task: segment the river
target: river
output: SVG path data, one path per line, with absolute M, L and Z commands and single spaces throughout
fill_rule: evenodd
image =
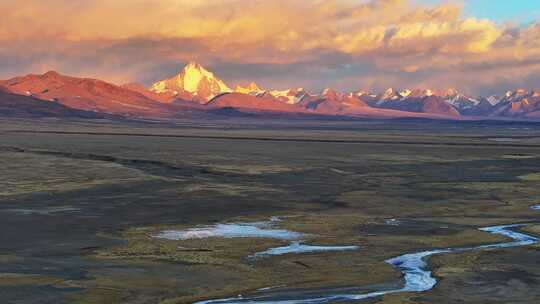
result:
M 380 290 L 367 293 L 361 293 L 357 294 L 336 292 L 335 294 L 324 292 L 325 296 L 314 296 L 310 293 L 311 296 L 303 296 L 299 295 L 289 298 L 285 295 L 274 294 L 274 295 L 251 297 L 244 297 L 240 296 L 235 298 L 220 299 L 196 302 L 196 304 L 230 304 L 243 303 L 266 304 L 313 304 L 346 301 L 352 301 L 378 297 L 383 295 L 406 292 L 424 292 L 433 289 L 437 283 L 437 279 L 433 276 L 431 271 L 428 266 L 427 259 L 434 255 L 463 252 L 475 250 L 480 250 L 526 246 L 534 244 L 539 242 L 539 238 L 525 233 L 516 231 L 516 229 L 527 225 L 525 224 L 512 224 L 508 225 L 492 226 L 478 229 L 488 233 L 505 236 L 513 240 L 508 242 L 467 247 L 436 249 L 405 254 L 388 260 L 386 262 L 401 271 L 403 275 L 404 281 L 403 287 L 396 289 Z M 540 204 L 531 206 L 531 209 L 540 211 Z

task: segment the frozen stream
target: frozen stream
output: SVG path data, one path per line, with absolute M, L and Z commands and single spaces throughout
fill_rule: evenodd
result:
M 249 258 L 262 258 L 270 256 L 289 254 L 312 253 L 334 251 L 346 251 L 359 249 L 359 246 L 322 246 L 302 244 L 300 240 L 308 236 L 302 233 L 281 229 L 274 228 L 274 223 L 282 221 L 277 217 L 273 217 L 268 221 L 260 222 L 219 224 L 186 229 L 184 230 L 165 230 L 153 236 L 154 238 L 170 240 L 186 240 L 193 239 L 218 238 L 269 238 L 290 241 L 289 245 L 281 247 L 272 248 L 265 251 L 254 254 Z
M 359 300 L 377 297 L 382 295 L 405 292 L 422 292 L 430 290 L 437 284 L 437 280 L 433 276 L 427 265 L 427 259 L 431 256 L 440 254 L 466 252 L 467 251 L 488 249 L 507 248 L 531 245 L 540 242 L 537 237 L 520 232 L 515 231 L 515 229 L 526 225 L 519 224 L 509 225 L 495 226 L 480 228 L 480 230 L 488 233 L 505 236 L 513 240 L 508 242 L 469 247 L 437 249 L 406 254 L 385 261 L 398 269 L 403 273 L 404 279 L 404 284 L 402 288 L 376 291 L 368 293 L 350 294 L 342 293 L 338 293 L 317 297 L 303 297 L 301 296 L 288 298 L 284 296 L 277 295 L 248 298 L 241 297 L 197 302 L 198 304 L 225 303 L 232 304 L 236 303 L 283 304 L 311 304 Z M 274 251 L 288 251 L 287 248 L 270 249 L 266 254 L 270 254 Z M 531 206 L 531 209 L 540 211 L 540 204 Z
M 260 258 L 270 256 L 289 254 L 293 253 L 297 254 L 302 253 L 314 253 L 318 252 L 339 251 L 346 251 L 355 250 L 359 249 L 359 246 L 318 246 L 308 245 L 302 244 L 298 242 L 294 242 L 289 245 L 281 247 L 272 248 L 262 252 L 257 253 L 251 256 L 253 258 Z

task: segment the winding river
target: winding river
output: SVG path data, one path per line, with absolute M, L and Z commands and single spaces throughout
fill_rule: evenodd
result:
M 456 253 L 477 250 L 515 247 L 531 245 L 540 242 L 539 238 L 531 235 L 516 231 L 515 229 L 521 227 L 526 226 L 526 224 L 514 224 L 510 225 L 505 225 L 480 228 L 480 230 L 489 233 L 505 236 L 513 240 L 509 242 L 492 244 L 470 247 L 437 249 L 406 254 L 385 261 L 401 271 L 404 277 L 404 284 L 403 288 L 376 291 L 368 293 L 358 293 L 360 294 L 338 292 L 329 294 L 324 296 L 303 296 L 291 297 L 275 295 L 261 296 L 249 298 L 240 296 L 235 298 L 221 299 L 197 302 L 197 304 L 224 304 L 247 303 L 270 304 L 310 304 L 325 303 L 341 301 L 353 301 L 377 297 L 389 294 L 407 292 L 424 292 L 432 289 L 437 283 L 428 267 L 427 260 L 430 256 L 449 253 Z M 540 211 L 540 204 L 531 206 L 531 209 Z

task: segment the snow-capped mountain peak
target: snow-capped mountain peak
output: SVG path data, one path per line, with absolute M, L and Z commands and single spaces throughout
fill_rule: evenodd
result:
M 395 90 L 392 88 L 388 88 L 385 92 L 383 96 L 382 95 L 382 99 L 387 99 L 392 98 L 396 96 Z
M 329 88 L 325 88 L 321 93 L 321 96 L 327 96 L 327 95 L 336 93 L 335 91 Z
M 486 99 L 490 105 L 494 106 L 501 102 L 502 99 L 497 96 L 493 95 L 486 98 Z
M 411 96 L 412 90 L 408 89 L 406 89 L 401 91 L 400 90 L 399 95 L 403 97 L 408 97 L 410 94 Z
M 288 104 L 297 104 L 300 102 L 309 95 L 305 90 L 304 88 L 296 88 L 298 89 L 276 90 L 269 91 L 269 94 L 275 98 L 284 102 Z
M 379 105 L 381 105 L 389 101 L 394 100 L 400 99 L 401 97 L 393 88 L 389 88 L 381 95 L 380 95 L 379 99 L 376 104 Z
M 215 96 L 223 93 L 232 92 L 232 91 L 223 81 L 218 78 L 211 72 L 206 69 L 199 64 L 191 61 L 189 64 L 185 66 L 181 72 L 175 76 L 155 83 L 151 86 L 150 90 L 157 93 L 168 93 L 173 92 L 177 94 L 188 93 L 202 101 L 207 101 Z
M 239 86 L 241 85 L 236 86 L 235 91 L 235 92 L 240 93 L 254 95 L 260 94 L 264 92 L 255 82 L 251 82 L 250 84 L 245 87 Z
M 221 91 L 231 91 L 231 89 L 226 86 L 224 82 L 216 78 L 213 74 L 197 63 L 191 61 L 184 69 L 182 73 L 184 75 L 183 79 L 184 89 L 189 92 L 197 92 L 199 84 L 206 79 L 215 82 L 218 86 Z
M 447 103 L 453 106 L 457 109 L 460 110 L 464 110 L 473 108 L 480 104 L 480 100 L 470 97 L 461 94 L 456 91 L 455 91 L 451 94 L 447 94 L 445 100 Z
M 361 97 L 366 95 L 369 94 L 365 91 L 362 90 L 358 91 L 351 93 L 351 95 L 353 95 L 357 97 Z

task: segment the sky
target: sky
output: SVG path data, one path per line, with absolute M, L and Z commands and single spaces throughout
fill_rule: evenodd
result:
M 510 21 L 520 23 L 526 23 L 531 22 L 540 17 L 540 3 L 533 0 L 469 0 L 455 1 L 433 0 L 417 0 L 415 3 L 429 5 L 449 3 L 458 3 L 463 5 L 464 9 L 464 15 L 468 17 L 485 18 L 491 19 L 495 22 L 506 22 Z
M 483 0 L 470 0 L 465 2 L 465 10 L 469 16 L 473 16 L 479 18 L 488 18 L 497 22 L 506 22 L 510 21 L 520 23 L 525 23 L 532 22 L 540 17 L 540 5 L 537 1 L 531 0 Z
M 294 87 L 303 87 L 316 92 L 328 87 L 344 91 L 420 88 L 443 89 L 454 88 L 471 95 L 499 94 L 509 89 L 522 88 L 540 88 L 540 1 L 524 0 L 272 0 L 38 0 L 15 1 L 0 0 L 0 79 L 31 73 L 43 73 L 51 69 L 74 76 L 98 78 L 118 84 L 137 82 L 147 85 L 177 73 L 188 61 L 196 61 L 213 71 L 230 86 L 256 81 L 263 88 L 283 89 Z

